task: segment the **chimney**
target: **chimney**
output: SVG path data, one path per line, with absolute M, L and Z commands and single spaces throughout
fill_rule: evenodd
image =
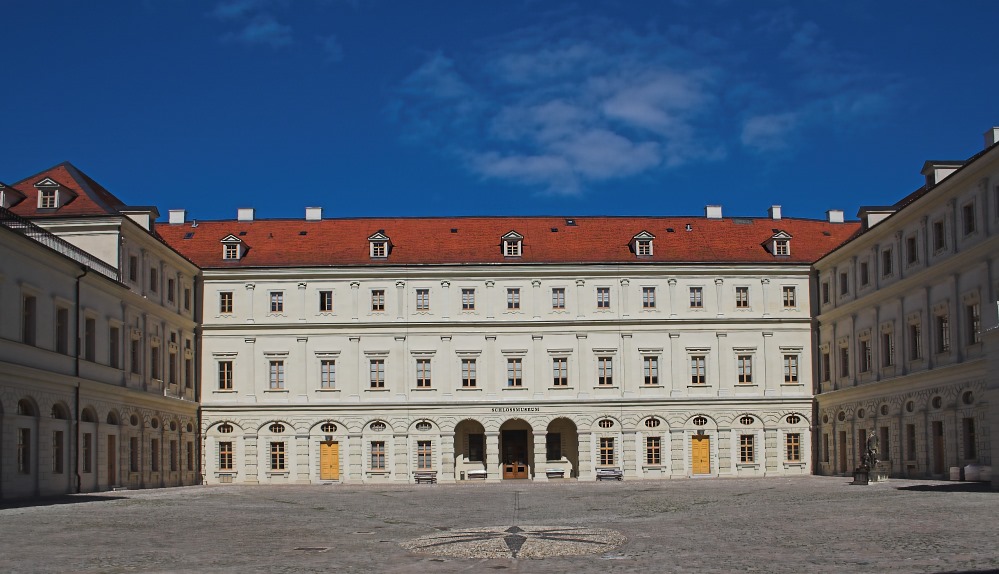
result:
M 237 221 L 254 221 L 254 208 L 237 208 Z
M 925 162 L 920 174 L 925 175 L 926 186 L 932 186 L 938 184 L 944 179 L 953 173 L 963 165 L 964 161 L 941 161 L 931 160 Z
M 999 127 L 993 127 L 985 132 L 984 136 L 984 140 L 985 148 L 988 148 L 995 144 L 999 141 Z
M 830 223 L 844 223 L 844 212 L 841 210 L 829 210 L 825 213 L 827 214 L 827 221 Z
M 322 207 L 305 207 L 305 221 L 318 221 L 322 219 Z
M 182 224 L 186 222 L 186 210 L 182 209 L 176 209 L 174 210 L 168 210 L 168 221 L 170 225 L 178 224 Z
M 722 219 L 722 206 L 718 205 L 707 205 L 705 208 L 705 217 L 708 219 Z
M 772 205 L 768 211 L 769 217 L 773 220 L 779 220 L 782 218 L 781 207 L 780 205 Z

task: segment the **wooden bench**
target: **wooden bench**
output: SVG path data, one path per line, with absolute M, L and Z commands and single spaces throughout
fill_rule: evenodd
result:
M 612 467 L 607 468 L 598 468 L 596 471 L 596 476 L 597 480 L 616 480 L 621 481 L 623 478 L 623 473 L 620 468 Z
M 466 475 L 468 479 L 480 479 L 485 480 L 488 476 L 488 471 L 482 469 L 467 471 Z
M 414 480 L 416 484 L 437 484 L 437 471 L 414 471 Z

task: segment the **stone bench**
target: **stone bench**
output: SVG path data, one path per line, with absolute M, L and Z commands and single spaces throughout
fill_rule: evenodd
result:
M 416 484 L 437 484 L 437 471 L 428 471 L 424 470 L 422 471 L 414 471 L 414 480 Z
M 597 480 L 616 480 L 621 481 L 623 478 L 623 473 L 620 468 L 612 467 L 606 468 L 598 468 L 596 471 L 596 476 Z
M 468 479 L 480 479 L 484 480 L 488 477 L 488 473 L 485 469 L 481 469 L 477 470 L 466 471 L 466 475 Z
M 565 478 L 565 470 L 561 468 L 545 468 L 545 474 L 548 479 Z

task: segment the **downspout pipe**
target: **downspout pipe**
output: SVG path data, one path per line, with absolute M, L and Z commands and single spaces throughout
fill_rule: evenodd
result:
M 80 329 L 81 307 L 81 279 L 88 274 L 89 269 L 81 266 L 82 274 L 76 277 L 75 288 L 76 340 L 76 354 L 74 367 L 75 389 L 75 402 L 74 447 L 72 451 L 74 455 L 74 464 L 76 480 L 75 493 L 82 493 L 82 478 L 79 453 L 80 447 L 80 428 L 81 410 L 80 399 L 81 391 L 80 376 L 81 344 Z

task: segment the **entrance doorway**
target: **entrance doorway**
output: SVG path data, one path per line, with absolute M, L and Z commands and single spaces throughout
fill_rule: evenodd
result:
M 108 486 L 112 487 L 117 485 L 117 462 L 116 439 L 116 435 L 108 435 L 107 440 L 107 466 Z
M 503 479 L 528 479 L 528 430 L 506 430 L 501 432 L 501 446 L 503 475 Z
M 339 480 L 339 446 L 338 442 L 320 442 L 320 480 Z
M 691 443 L 692 467 L 692 474 L 711 474 L 710 459 L 710 438 L 706 435 L 693 435 Z
M 933 474 L 939 475 L 943 475 L 945 471 L 944 464 L 944 440 L 943 425 L 942 421 L 932 421 L 933 453 Z
M 839 450 L 839 464 L 840 472 L 844 474 L 849 473 L 847 455 L 847 436 L 846 431 L 840 431 L 838 444 Z

